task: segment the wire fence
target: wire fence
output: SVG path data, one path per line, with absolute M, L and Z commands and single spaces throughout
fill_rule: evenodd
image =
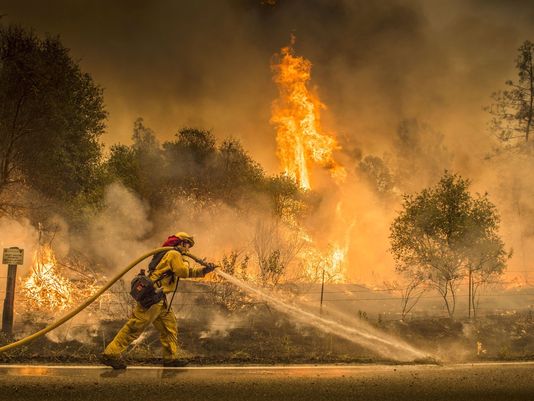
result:
M 406 298 L 398 295 L 400 290 L 389 288 L 365 288 L 358 284 L 340 284 L 338 289 L 328 288 L 322 291 L 315 288 L 318 283 L 305 285 L 310 289 L 301 291 L 288 289 L 285 293 L 307 305 L 319 309 L 319 294 L 324 294 L 323 303 L 325 317 L 329 312 L 329 306 L 340 305 L 353 304 L 353 316 L 366 320 L 378 321 L 425 320 L 437 318 L 447 318 L 448 314 L 443 310 L 433 309 L 421 310 L 408 314 L 404 317 L 400 316 L 400 302 Z M 178 290 L 173 306 L 175 311 L 182 312 L 185 308 L 212 307 L 224 303 L 215 298 L 218 292 L 217 284 L 209 283 L 190 282 L 184 287 Z M 499 289 L 492 293 L 481 293 L 477 296 L 481 301 L 481 305 L 476 308 L 480 317 L 514 312 L 519 308 L 498 308 L 485 305 L 483 300 L 511 299 L 516 298 L 523 304 L 522 308 L 526 310 L 534 306 L 528 305 L 529 297 L 533 298 L 532 303 L 534 304 L 534 286 L 529 284 L 525 287 L 508 290 Z M 116 311 L 115 316 L 129 317 L 124 313 L 135 303 L 129 297 L 129 291 L 116 289 L 111 289 L 107 291 L 108 297 L 97 301 L 97 308 L 103 311 L 107 309 Z M 264 305 L 268 307 L 268 302 L 237 297 L 237 303 L 243 307 Z M 210 323 L 209 328 L 220 328 L 243 329 L 250 328 L 250 324 L 242 325 L 234 325 Z M 416 298 L 420 300 L 443 300 L 443 295 L 426 294 Z M 457 300 L 462 300 L 465 304 L 468 295 L 466 291 L 456 295 Z M 69 327 L 93 327 L 95 323 L 76 323 Z M 496 283 L 496 287 L 517 284 L 516 280 Z M 372 315 L 363 312 L 363 316 L 357 316 L 367 307 L 373 311 Z M 469 283 L 459 283 L 458 288 L 463 289 L 467 287 Z M 385 310 L 378 312 L 375 310 L 381 307 Z M 327 283 L 327 288 L 336 285 Z M 0 294 L 5 294 L 5 290 L 0 290 Z M 18 295 L 19 306 L 22 301 Z M 347 297 L 340 297 L 341 293 Z
M 364 294 L 382 293 L 387 292 L 391 294 L 399 293 L 399 290 L 383 289 L 363 289 L 361 290 L 352 290 L 322 291 L 310 291 L 293 293 L 292 295 L 298 297 L 305 297 L 306 295 L 327 294 Z M 331 298 L 325 297 L 322 301 L 335 302 L 375 301 L 401 300 L 405 297 L 393 295 L 389 297 L 367 297 L 363 298 L 359 297 L 349 298 Z M 499 298 L 516 297 L 534 297 L 534 291 L 530 292 L 500 293 L 487 294 L 483 293 L 477 295 L 477 297 Z M 183 291 L 179 290 L 176 294 L 178 296 L 189 294 L 205 294 L 213 296 L 217 294 L 217 290 L 205 291 Z M 421 295 L 423 296 L 413 298 L 422 299 L 440 299 L 444 297 L 441 295 Z M 109 290 L 107 293 L 118 296 L 129 294 L 129 291 L 117 291 Z M 456 293 L 456 298 L 459 298 L 467 296 L 465 293 Z M 6 290 L 0 290 L 0 294 L 5 294 Z M 106 301 L 101 302 L 109 303 L 113 303 L 113 301 Z

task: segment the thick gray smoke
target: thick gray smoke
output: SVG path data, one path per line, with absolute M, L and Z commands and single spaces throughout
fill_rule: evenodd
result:
M 148 207 L 134 194 L 119 184 L 113 184 L 107 188 L 105 196 L 105 206 L 101 213 L 91 222 L 88 235 L 84 242 L 88 247 L 93 255 L 104 260 L 106 266 L 119 269 L 126 265 L 132 260 L 144 253 L 151 248 L 150 244 L 143 241 L 152 228 L 152 224 L 148 219 Z

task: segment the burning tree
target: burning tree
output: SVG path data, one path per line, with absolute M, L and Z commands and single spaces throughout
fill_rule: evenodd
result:
M 480 284 L 490 277 L 502 274 L 507 256 L 498 232 L 500 218 L 495 207 L 487 198 L 487 194 L 474 197 L 468 192 L 469 181 L 446 172 L 437 185 L 424 190 L 415 196 L 405 195 L 403 209 L 392 223 L 390 230 L 391 250 L 395 260 L 397 270 L 409 278 L 422 277 L 422 282 L 437 290 L 442 297 L 450 317 L 454 317 L 458 284 L 466 277 L 469 277 L 470 300 Z M 477 281 L 473 281 L 473 275 L 477 275 Z

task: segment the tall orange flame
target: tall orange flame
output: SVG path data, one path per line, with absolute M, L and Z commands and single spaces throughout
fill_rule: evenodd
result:
M 308 83 L 311 77 L 311 62 L 303 57 L 295 56 L 293 48 L 294 40 L 293 36 L 291 45 L 283 48 L 278 56 L 278 63 L 273 63 L 274 80 L 279 90 L 279 98 L 273 102 L 271 122 L 277 129 L 277 155 L 286 174 L 294 179 L 302 189 L 311 189 L 310 168 L 314 163 L 329 170 L 334 179 L 339 182 L 343 180 L 346 174 L 345 169 L 334 160 L 333 153 L 339 146 L 334 135 L 326 132 L 322 129 L 320 121 L 320 110 L 327 108 L 319 99 L 317 95 L 308 89 Z

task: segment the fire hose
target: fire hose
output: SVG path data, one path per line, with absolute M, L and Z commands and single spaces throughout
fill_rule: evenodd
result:
M 65 315 L 56 321 L 35 333 L 9 344 L 0 347 L 0 353 L 21 346 L 38 338 L 57 328 L 78 314 L 90 305 L 114 284 L 133 268 L 145 259 L 159 252 L 172 250 L 177 248 L 169 247 L 162 247 L 153 250 L 141 256 L 132 262 L 123 270 L 114 277 L 98 291 L 76 308 Z M 204 260 L 188 253 L 181 252 L 181 254 L 190 258 L 201 265 L 206 266 L 207 264 Z

